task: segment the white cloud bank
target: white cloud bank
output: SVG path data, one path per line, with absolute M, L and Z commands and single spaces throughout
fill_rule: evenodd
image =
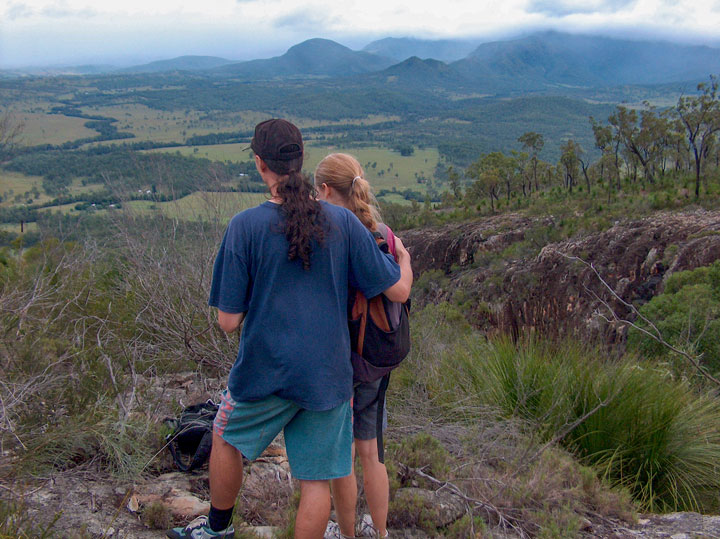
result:
M 99 62 L 129 63 L 189 54 L 216 55 L 239 60 L 281 54 L 288 46 L 311 37 L 327 37 L 354 48 L 360 48 L 372 39 L 389 36 L 410 36 L 430 38 L 483 37 L 490 39 L 536 29 L 550 28 L 570 32 L 587 32 L 629 37 L 666 39 L 720 46 L 720 0 L 451 0 L 437 1 L 417 0 L 413 3 L 395 0 L 152 0 L 93 1 L 85 0 L 12 0 L 0 9 L 0 67 Z

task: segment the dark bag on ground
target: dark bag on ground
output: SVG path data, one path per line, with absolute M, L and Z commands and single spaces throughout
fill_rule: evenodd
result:
M 213 422 L 220 406 L 209 400 L 203 403 L 192 405 L 185 408 L 177 419 L 166 419 L 165 422 L 174 430 L 165 438 L 175 463 L 181 471 L 188 472 L 200 467 L 209 459 L 212 442 L 212 432 Z
M 361 291 L 356 290 L 351 302 L 349 318 L 349 328 L 350 332 L 354 383 L 365 383 L 375 381 L 390 373 L 408 355 L 410 348 L 409 315 L 410 301 L 403 303 L 392 302 L 383 293 L 368 300 Z M 374 235 L 380 249 L 395 256 L 393 231 L 381 223 Z

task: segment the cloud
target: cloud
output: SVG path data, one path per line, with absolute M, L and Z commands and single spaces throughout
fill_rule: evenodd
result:
M 72 18 L 90 18 L 99 15 L 99 13 L 91 8 L 77 9 L 68 8 L 61 5 L 54 6 L 49 6 L 44 8 L 40 11 L 40 15 L 51 19 Z
M 5 11 L 4 18 L 8 20 L 16 20 L 22 18 L 28 18 L 34 16 L 34 10 L 26 4 L 20 3 L 11 3 Z
M 559 0 L 532 0 L 527 4 L 526 11 L 529 13 L 534 13 L 546 15 L 552 17 L 563 17 L 576 14 L 582 14 L 603 13 L 601 14 L 614 13 L 632 8 L 636 5 L 637 0 Z
M 271 21 L 272 26 L 279 29 L 292 29 L 293 31 L 314 30 L 318 32 L 331 25 L 331 21 L 327 14 L 309 9 L 301 9 L 289 13 L 285 15 L 278 17 Z

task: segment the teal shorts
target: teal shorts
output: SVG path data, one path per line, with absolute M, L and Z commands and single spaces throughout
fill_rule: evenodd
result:
M 290 401 L 272 395 L 259 401 L 235 402 L 227 389 L 223 394 L 213 427 L 214 431 L 251 461 L 257 459 L 278 434 L 283 429 L 288 458 L 293 476 L 301 480 L 325 480 L 347 476 L 351 473 L 352 415 L 350 400 L 328 411 L 313 411 L 305 409 Z

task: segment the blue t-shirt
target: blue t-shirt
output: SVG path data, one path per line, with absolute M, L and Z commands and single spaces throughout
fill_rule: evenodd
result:
M 327 223 L 326 238 L 322 244 L 313 243 L 310 269 L 304 271 L 301 260 L 288 261 L 288 243 L 282 231 L 282 216 L 279 205 L 266 202 L 236 215 L 228 226 L 215 262 L 209 304 L 226 313 L 246 313 L 237 358 L 230 372 L 228 385 L 232 398 L 239 402 L 257 400 L 273 395 L 292 401 L 309 410 L 329 410 L 350 399 L 352 395 L 352 371 L 347 316 L 348 286 L 359 288 L 368 297 L 377 296 L 400 279 L 399 266 L 379 249 L 372 235 L 353 213 L 344 208 L 321 202 Z

